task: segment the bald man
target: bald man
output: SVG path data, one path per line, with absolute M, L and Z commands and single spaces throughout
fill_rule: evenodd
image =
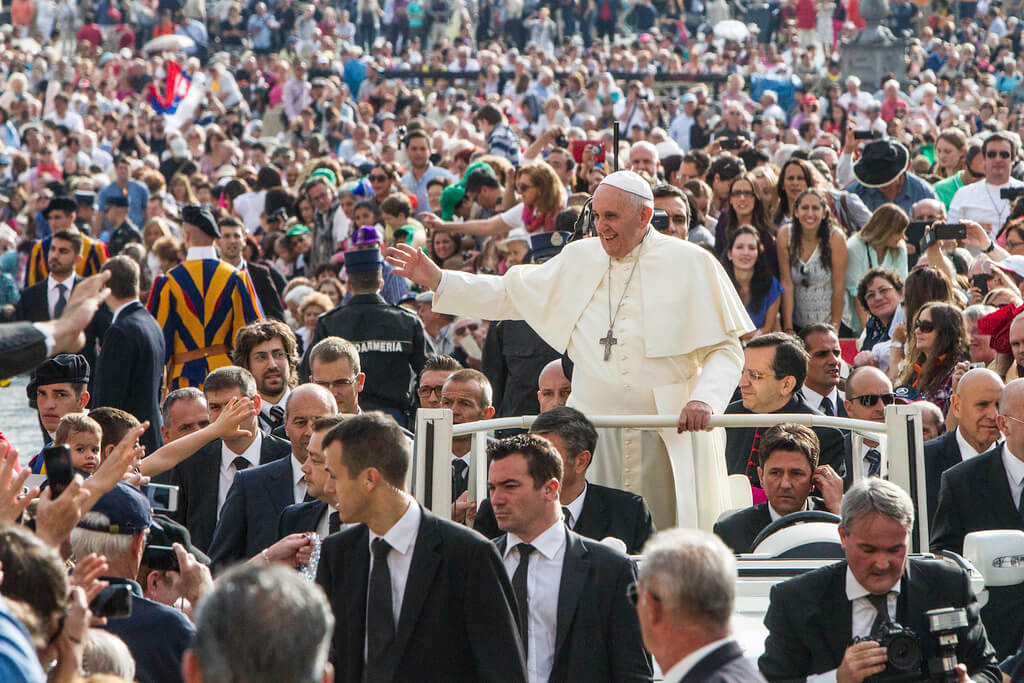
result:
M 924 450 L 929 521 L 933 519 L 938 500 L 941 477 L 946 470 L 981 453 L 987 452 L 999 438 L 999 429 L 997 423 L 999 397 L 1005 385 L 994 371 L 976 367 L 963 375 L 951 400 L 950 412 L 958 421 L 958 428 L 924 444 Z
M 545 365 L 538 378 L 538 390 L 537 395 L 541 413 L 546 412 L 552 408 L 565 406 L 571 393 L 571 383 L 564 373 L 562 359 L 558 358 Z
M 660 158 L 657 149 L 652 143 L 645 141 L 640 141 L 633 144 L 630 149 L 629 158 L 629 169 L 635 172 L 644 172 L 657 181 L 660 165 Z
M 1024 376 L 1024 314 L 1018 314 L 1011 323 L 1008 335 L 1013 361 L 1005 376 L 1006 381 L 1009 382 Z
M 875 366 L 861 366 L 854 369 L 847 380 L 844 404 L 848 418 L 884 423 L 884 408 L 894 402 L 893 386 L 887 375 Z M 853 435 L 848 432 L 845 437 L 846 455 L 846 472 L 844 483 L 847 489 L 854 483 L 855 463 L 861 477 L 878 476 L 882 453 L 885 449 L 884 438 L 879 435 L 863 435 L 858 453 L 853 455 Z

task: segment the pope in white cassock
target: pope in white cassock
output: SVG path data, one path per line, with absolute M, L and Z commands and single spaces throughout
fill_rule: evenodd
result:
M 712 254 L 694 244 L 652 230 L 653 195 L 649 184 L 632 171 L 618 171 L 607 176 L 593 195 L 592 209 L 597 236 L 567 244 L 560 254 L 542 265 L 513 266 L 503 277 L 439 269 L 424 253 L 402 244 L 390 249 L 388 257 L 398 274 L 434 291 L 434 311 L 492 320 L 523 319 L 554 349 L 568 353 L 574 365 L 569 405 L 589 415 L 622 415 L 679 414 L 678 429 L 648 430 L 621 429 L 603 430 L 588 478 L 596 483 L 630 490 L 646 498 L 658 527 L 697 526 L 710 531 L 718 516 L 730 506 L 722 433 L 704 431 L 712 414 L 723 412 L 738 383 L 744 358 L 739 337 L 755 329 L 727 274 Z

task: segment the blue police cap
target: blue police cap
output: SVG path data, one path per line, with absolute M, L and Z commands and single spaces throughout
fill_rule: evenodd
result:
M 109 207 L 116 207 L 127 208 L 129 205 L 128 199 L 123 195 L 115 195 L 107 199 L 106 204 Z
M 363 249 L 350 250 L 345 253 L 345 260 L 344 265 L 348 273 L 356 273 L 369 272 L 381 269 L 383 261 L 379 248 L 369 248 Z
M 530 244 L 533 263 L 540 263 L 556 256 L 569 241 L 572 233 L 565 231 L 559 231 L 555 232 L 542 232 L 534 234 L 530 236 Z
M 124 482 L 119 482 L 113 489 L 100 498 L 90 511 L 100 513 L 109 518 L 109 524 L 82 521 L 77 525 L 82 528 L 105 533 L 121 535 L 135 535 L 149 528 L 152 520 L 151 506 L 147 497 L 134 487 Z

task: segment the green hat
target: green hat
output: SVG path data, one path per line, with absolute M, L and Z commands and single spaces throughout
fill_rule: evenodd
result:
M 481 161 L 468 165 L 464 173 L 461 183 L 465 184 L 471 173 L 478 169 L 484 169 L 492 175 L 495 175 L 493 168 L 488 163 Z
M 461 183 L 450 186 L 444 189 L 440 198 L 441 210 L 441 218 L 445 221 L 452 221 L 455 209 L 465 196 L 465 186 Z
M 317 177 L 322 177 L 330 183 L 332 187 L 337 187 L 338 183 L 336 174 L 331 169 L 324 167 L 320 167 L 311 172 L 310 179 Z
M 290 237 L 293 236 L 298 236 L 311 234 L 310 229 L 304 225 L 300 224 L 296 224 L 287 231 L 286 235 Z

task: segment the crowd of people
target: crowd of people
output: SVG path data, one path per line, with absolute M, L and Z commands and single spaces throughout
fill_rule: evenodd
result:
M 259 2 L 14 0 L 0 41 L 0 375 L 31 372 L 27 398 L 47 446 L 38 454 L 0 433 L 0 677 L 4 680 L 272 681 L 357 680 L 649 680 L 659 668 L 667 681 L 791 679 L 821 674 L 859 681 L 886 668 L 878 629 L 895 620 L 927 634 L 924 617 L 905 608 L 964 607 L 969 625 L 957 648 L 961 680 L 1019 676 L 1024 596 L 1018 587 L 995 587 L 981 610 L 963 575 L 938 561 L 906 559 L 915 503 L 887 480 L 886 440 L 825 427 L 730 428 L 720 441 L 704 430 L 716 414 L 820 414 L 880 422 L 893 402 L 920 404 L 924 421 L 927 516 L 933 551 L 962 552 L 967 533 L 1024 526 L 1024 188 L 1022 24 L 1012 3 L 893 1 L 885 27 L 906 45 L 906 59 L 876 83 L 840 71 L 841 44 L 865 25 L 855 0 L 787 0 L 765 6 L 652 0 Z M 847 560 L 777 586 L 765 621 L 770 636 L 755 667 L 730 635 L 737 563 L 778 518 L 811 509 L 837 514 Z M 418 408 L 450 408 L 455 424 L 538 414 L 527 434 L 499 433 L 490 445 L 487 496 L 472 483 L 470 438 L 452 440 L 451 524 L 421 507 L 406 488 Z M 594 429 L 587 414 L 678 415 L 678 430 Z M 752 504 L 729 515 L 725 474 L 749 478 Z M 56 486 L 47 463 L 65 453 L 74 476 Z M 938 645 L 923 640 L 925 674 Z M 739 33 L 716 31 L 727 19 L 740 19 Z M 157 506 L 143 491 L 174 491 Z M 625 554 L 644 555 L 638 574 Z

